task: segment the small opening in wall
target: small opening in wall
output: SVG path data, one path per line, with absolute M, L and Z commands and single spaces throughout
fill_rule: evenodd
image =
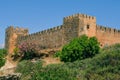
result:
M 87 29 L 91 28 L 90 27 L 90 25 L 87 25 Z
M 114 32 L 115 34 L 115 30 L 114 28 Z
M 104 44 L 100 44 L 101 48 L 103 45 Z

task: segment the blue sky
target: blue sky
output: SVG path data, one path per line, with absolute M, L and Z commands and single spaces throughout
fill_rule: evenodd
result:
M 63 17 L 71 15 L 77 13 L 82 13 L 94 16 L 97 18 L 97 24 L 108 26 L 114 28 L 120 29 L 120 0 L 0 0 L 0 48 L 3 47 L 5 38 L 5 29 L 9 26 L 11 25 L 16 26 L 28 28 L 30 33 L 32 33 L 43 30 L 48 28 L 57 26 L 62 24 L 62 21 Z

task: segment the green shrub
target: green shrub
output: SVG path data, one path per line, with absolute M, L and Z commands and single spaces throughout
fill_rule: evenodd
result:
M 7 54 L 7 50 L 5 49 L 0 49 L 0 53 L 4 55 L 5 57 Z
M 17 59 L 21 56 L 19 48 L 17 46 L 14 50 L 14 54 L 12 56 L 14 61 L 15 60 Z
M 41 69 L 43 70 L 39 70 L 35 73 L 34 73 L 32 78 L 30 79 L 33 80 L 77 80 L 77 75 L 75 74 L 77 74 L 75 70 L 68 68 L 66 65 L 62 64 L 51 64 L 53 65 L 49 65 L 43 68 Z
M 4 66 L 6 60 L 5 59 L 6 54 L 7 56 L 7 51 L 4 49 L 0 49 L 0 67 Z
M 17 65 L 16 73 L 17 72 L 22 73 L 22 76 L 20 76 L 24 79 L 29 80 L 26 78 L 29 78 L 33 65 L 34 66 L 32 62 L 28 61 L 23 61 L 21 62 Z
M 97 78 L 100 78 L 96 80 L 120 80 L 120 75 L 119 77 L 120 73 L 120 53 L 119 55 L 120 51 L 120 45 L 118 44 L 115 45 L 111 46 L 102 50 L 102 53 L 98 55 L 90 60 L 89 61 L 89 65 L 90 63 L 89 67 L 84 70 L 85 72 L 86 70 L 85 76 L 86 78 L 89 77 L 89 79 L 93 80 Z
M 67 65 L 61 64 L 53 64 L 43 67 L 42 66 L 42 61 L 38 61 L 34 63 L 30 61 L 23 61 L 19 63 L 17 67 L 16 72 L 22 73 L 22 78 L 21 76 L 22 80 L 67 80 L 65 79 L 70 80 L 77 80 L 77 77 L 76 79 L 78 72 L 76 70 L 72 69 L 70 69 Z
M 62 49 L 60 56 L 61 61 L 68 62 L 72 62 L 78 60 L 80 60 L 88 58 L 95 56 L 95 54 L 98 54 L 99 52 L 99 48 L 100 50 L 99 44 L 96 38 L 94 37 L 88 38 L 87 36 L 83 35 L 79 38 L 76 38 L 72 40 L 69 44 L 65 45 Z
M 75 70 L 76 69 L 80 72 L 79 77 L 80 80 L 120 80 L 120 75 L 119 77 L 120 73 L 120 46 L 117 45 L 119 44 L 115 45 L 114 45 L 110 47 L 105 50 L 104 48 L 101 52 L 101 53 L 96 55 L 95 57 L 86 59 L 80 61 L 76 61 L 71 63 L 65 63 L 65 65 L 66 65 L 70 68 Z
M 53 56 L 54 57 L 59 57 L 61 55 L 61 51 L 57 51 Z
M 0 53 L 0 67 L 4 66 L 6 60 L 4 58 Z
M 21 53 L 22 59 L 27 59 L 25 60 L 30 59 L 31 59 L 35 57 L 36 57 L 37 53 L 38 53 L 39 49 L 38 45 L 33 42 L 34 43 L 30 42 L 25 42 L 21 43 L 18 47 L 20 52 L 19 51 L 20 55 Z
M 22 61 L 17 65 L 16 72 L 22 73 L 22 77 L 21 75 L 22 80 L 26 80 L 30 79 L 33 74 L 33 73 L 37 73 L 37 71 L 41 70 L 42 66 L 43 61 L 42 63 L 42 61 L 32 62 L 29 60 L 24 60 Z

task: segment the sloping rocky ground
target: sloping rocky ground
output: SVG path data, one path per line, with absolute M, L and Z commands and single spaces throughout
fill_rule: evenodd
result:
M 14 73 L 15 69 L 16 69 L 16 65 L 12 63 L 7 59 L 5 65 L 4 66 L 0 68 L 0 80 L 20 80 L 20 78 L 21 74 L 19 73 Z
M 16 63 L 11 60 L 11 58 L 8 58 L 8 56 L 6 62 L 4 66 L 0 68 L 0 80 L 20 80 L 21 74 L 19 73 L 14 73 L 16 68 L 17 63 Z M 45 57 L 47 56 L 42 57 L 41 60 L 44 61 L 43 67 L 44 66 L 51 64 L 61 63 L 59 59 L 57 58 L 53 58 L 53 57 L 49 55 L 50 56 Z M 37 61 L 34 59 L 32 60 L 30 61 Z

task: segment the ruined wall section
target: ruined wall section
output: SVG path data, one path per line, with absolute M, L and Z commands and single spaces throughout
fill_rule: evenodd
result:
M 13 40 L 9 39 L 12 37 L 13 33 L 12 33 L 14 28 L 11 26 L 7 28 L 5 34 L 5 48 L 7 49 L 11 46 L 10 42 Z
M 98 25 L 96 27 L 96 36 L 98 40 L 100 43 L 101 47 L 111 45 L 116 43 L 120 43 L 120 30 L 113 29 L 111 28 Z
M 63 43 L 63 26 L 62 25 L 60 26 L 56 26 L 58 27 L 51 28 L 47 30 L 42 31 L 31 34 L 30 34 L 27 36 L 19 37 L 18 40 L 18 44 L 22 43 L 23 42 L 27 42 L 25 41 L 29 42 L 33 42 L 38 44 L 40 48 L 45 49 L 58 48 L 62 46 L 63 45 L 62 41 Z
M 28 29 L 21 28 L 17 27 L 15 28 L 12 26 L 11 26 L 6 29 L 5 38 L 5 47 L 8 51 L 8 53 L 13 53 L 13 49 L 16 47 L 17 43 L 17 38 L 21 36 L 25 36 L 28 35 Z

